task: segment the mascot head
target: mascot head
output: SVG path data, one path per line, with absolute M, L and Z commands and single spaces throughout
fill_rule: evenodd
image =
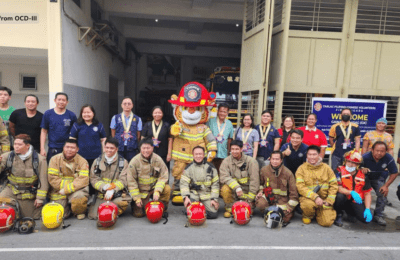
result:
M 178 96 L 172 95 L 169 101 L 172 105 L 174 109 L 174 116 L 176 120 L 182 123 L 189 125 L 203 124 L 208 121 L 209 114 L 211 109 L 216 106 L 215 102 L 216 94 L 212 92 L 210 94 L 207 90 L 203 85 L 197 82 L 189 82 L 183 86 Z

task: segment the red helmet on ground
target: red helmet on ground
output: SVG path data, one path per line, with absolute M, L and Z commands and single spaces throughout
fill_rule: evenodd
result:
M 146 204 L 145 209 L 146 215 L 149 221 L 153 223 L 158 223 L 161 219 L 163 215 L 165 207 L 163 203 L 161 202 L 155 201 L 151 201 Z
M 98 209 L 98 223 L 103 227 L 110 227 L 112 226 L 116 223 L 118 214 L 118 207 L 113 203 L 109 201 L 108 201 L 101 204 L 100 205 Z
M 3 205 L 0 205 L 0 233 L 5 232 L 12 228 L 14 225 L 16 221 L 16 214 L 15 209 L 10 206 L 5 204 L 1 204 Z
M 189 82 L 182 87 L 177 100 L 169 100 L 170 103 L 180 106 L 191 107 L 212 106 L 216 106 L 215 101 L 217 95 L 213 92 L 209 93 L 205 87 L 201 84 L 197 82 Z
M 232 207 L 232 213 L 234 221 L 239 225 L 245 225 L 248 223 L 249 223 L 251 215 L 251 207 L 247 202 L 243 201 L 239 201 L 235 203 L 234 203 Z
M 193 202 L 188 206 L 187 211 L 188 220 L 191 225 L 198 226 L 202 225 L 206 220 L 206 210 L 204 204 L 200 202 Z

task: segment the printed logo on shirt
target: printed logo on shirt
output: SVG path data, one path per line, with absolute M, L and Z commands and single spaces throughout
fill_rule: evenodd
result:
M 299 157 L 303 157 L 304 156 L 303 153 L 299 153 L 298 155 Z
M 382 168 L 385 169 L 387 166 L 387 164 L 382 164 Z
M 96 125 L 94 128 L 93 126 L 93 131 L 96 132 L 98 131 L 98 127 Z
M 118 123 L 121 123 L 122 121 L 120 116 L 118 119 Z
M 62 120 L 64 121 L 64 126 L 70 126 L 71 120 L 72 119 L 66 119 Z

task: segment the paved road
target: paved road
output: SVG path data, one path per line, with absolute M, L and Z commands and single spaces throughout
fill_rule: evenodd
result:
M 72 224 L 68 229 L 51 231 L 44 230 L 38 222 L 37 233 L 26 235 L 20 235 L 10 232 L 0 235 L 0 251 L 1 259 L 95 259 L 273 259 L 378 259 L 400 259 L 400 223 L 394 220 L 396 216 L 400 214 L 400 203 L 394 194 L 400 178 L 391 186 L 389 199 L 394 205 L 385 209 L 389 225 L 385 228 L 380 227 L 373 223 L 366 225 L 360 223 L 352 224 L 346 223 L 343 228 L 336 227 L 324 228 L 317 225 L 314 220 L 309 226 L 302 224 L 300 216 L 296 214 L 294 219 L 287 227 L 280 230 L 271 230 L 264 227 L 260 212 L 256 211 L 252 221 L 246 226 L 239 226 L 222 217 L 223 209 L 220 210 L 220 218 L 208 221 L 201 227 L 193 227 L 185 228 L 186 218 L 182 213 L 183 208 L 171 206 L 169 211 L 170 217 L 167 225 L 150 223 L 146 218 L 138 219 L 131 217 L 130 211 L 125 213 L 111 230 L 98 230 L 95 222 L 86 219 L 81 221 L 72 218 L 65 220 L 66 224 Z

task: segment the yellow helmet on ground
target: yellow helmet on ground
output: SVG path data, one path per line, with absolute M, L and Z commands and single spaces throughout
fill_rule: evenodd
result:
M 45 205 L 42 209 L 42 219 L 43 225 L 49 229 L 53 229 L 57 228 L 61 225 L 63 221 L 64 209 L 62 205 L 61 204 L 52 202 Z

